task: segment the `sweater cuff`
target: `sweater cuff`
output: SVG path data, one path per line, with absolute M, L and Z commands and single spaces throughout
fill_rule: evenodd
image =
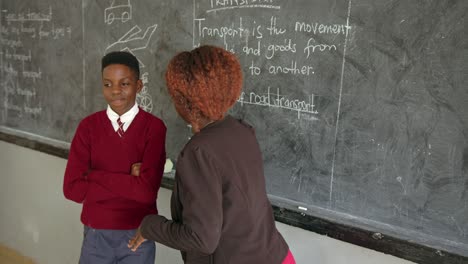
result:
M 160 229 L 159 227 L 161 223 L 165 222 L 167 220 L 164 216 L 153 214 L 145 216 L 140 225 L 140 230 L 141 234 L 145 239 L 149 239 L 155 241 L 157 240 L 158 234 L 157 230 Z

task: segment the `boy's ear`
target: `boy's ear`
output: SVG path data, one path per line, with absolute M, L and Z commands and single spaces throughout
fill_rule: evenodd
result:
M 143 86 L 143 83 L 141 79 L 138 79 L 137 82 L 137 93 L 138 93 L 142 90 Z

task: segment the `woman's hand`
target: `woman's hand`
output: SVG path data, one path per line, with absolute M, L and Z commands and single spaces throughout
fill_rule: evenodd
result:
M 136 251 L 141 244 L 147 240 L 142 236 L 140 229 L 139 227 L 134 237 L 130 240 L 129 241 L 128 246 L 132 251 Z

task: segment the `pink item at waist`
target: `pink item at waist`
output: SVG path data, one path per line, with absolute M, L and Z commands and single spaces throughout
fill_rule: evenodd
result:
M 283 260 L 282 264 L 296 264 L 295 260 L 290 250 L 289 250 L 287 255 L 285 259 Z

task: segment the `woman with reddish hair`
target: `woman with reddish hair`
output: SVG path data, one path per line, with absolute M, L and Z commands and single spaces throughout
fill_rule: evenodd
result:
M 267 197 L 263 169 L 263 160 L 254 130 L 250 125 L 227 114 L 240 95 L 242 87 L 242 71 L 238 59 L 231 53 L 215 46 L 202 46 L 191 51 L 178 54 L 170 61 L 166 74 L 167 86 L 178 114 L 191 125 L 194 134 L 179 155 L 176 166 L 175 184 L 171 201 L 172 221 L 160 215 L 149 215 L 144 218 L 137 234 L 128 244 L 134 251 L 147 238 L 181 251 L 185 264 L 204 263 L 225 264 L 229 263 L 244 264 L 270 264 L 295 263 L 287 244 L 276 228 L 271 205 Z

